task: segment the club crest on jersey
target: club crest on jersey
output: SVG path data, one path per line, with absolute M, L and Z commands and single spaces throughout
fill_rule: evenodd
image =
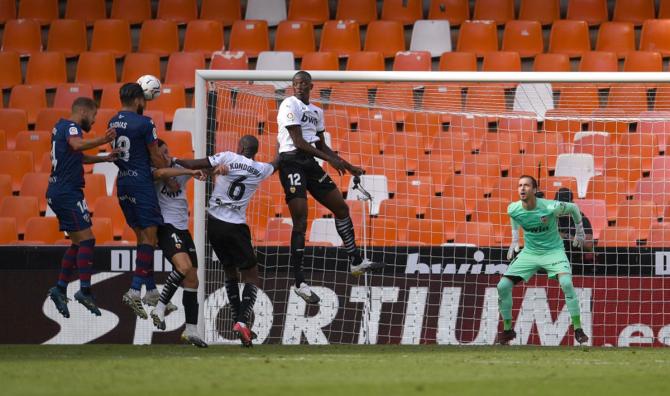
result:
M 78 129 L 75 127 L 73 126 L 69 128 L 69 134 L 72 135 L 77 135 L 78 133 Z
M 547 216 L 542 216 L 541 215 L 540 220 L 543 224 L 547 224 L 548 220 Z
M 292 121 L 294 118 L 294 117 L 293 113 L 289 113 L 291 112 L 287 113 L 287 116 L 286 114 L 287 119 Z
M 177 243 L 175 245 L 176 250 L 177 249 L 181 249 L 181 244 Z
M 295 193 L 296 192 L 296 188 L 293 186 L 292 185 L 289 189 L 291 193 Z

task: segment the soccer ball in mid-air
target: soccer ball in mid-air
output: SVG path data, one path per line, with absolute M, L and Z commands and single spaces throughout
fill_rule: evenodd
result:
M 161 91 L 161 85 L 160 80 L 156 77 L 152 75 L 144 75 L 138 78 L 137 82 L 141 87 L 143 91 L 146 100 L 152 100 L 156 98 L 160 95 Z

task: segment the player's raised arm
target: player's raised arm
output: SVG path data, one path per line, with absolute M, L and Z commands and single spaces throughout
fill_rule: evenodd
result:
M 572 218 L 575 224 L 575 235 L 573 241 L 573 246 L 583 248 L 586 238 L 585 231 L 583 223 L 583 219 L 579 208 L 576 204 L 569 202 L 557 202 L 553 209 L 553 213 L 558 216 L 569 214 Z
M 512 230 L 512 240 L 509 248 L 507 254 L 507 259 L 512 260 L 515 254 L 519 252 L 519 226 L 517 222 L 510 216 L 510 222 Z
M 116 132 L 112 127 L 106 131 L 105 135 L 96 138 L 88 139 L 84 139 L 79 136 L 73 136 L 68 139 L 68 143 L 73 151 L 83 151 L 91 149 L 111 142 L 116 138 Z
M 155 169 L 152 173 L 154 180 L 182 176 L 191 176 L 199 180 L 204 180 L 206 177 L 205 173 L 201 170 L 196 170 L 184 168 L 177 168 L 171 167 L 169 168 L 163 168 Z
M 86 155 L 83 156 L 82 161 L 85 164 L 92 164 L 106 162 L 113 162 L 118 158 L 119 152 L 117 148 L 111 152 L 105 155 L 100 155 L 96 156 Z
M 183 159 L 175 158 L 175 163 L 185 168 L 190 169 L 207 169 L 212 167 L 209 158 L 191 159 Z

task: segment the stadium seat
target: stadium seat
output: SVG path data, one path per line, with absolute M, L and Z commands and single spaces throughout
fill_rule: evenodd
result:
M 337 3 L 336 16 L 336 20 L 343 21 L 353 21 L 362 26 L 366 25 L 372 21 L 377 20 L 377 0 L 339 0 Z
M 197 52 L 202 54 L 206 59 L 210 59 L 214 52 L 224 50 L 224 42 L 223 27 L 222 22 L 210 20 L 192 20 L 187 25 L 184 39 L 183 52 Z
M 16 219 L 13 217 L 0 217 L 0 245 L 6 245 L 15 244 L 18 240 L 18 236 L 16 224 Z
M 65 12 L 65 18 L 68 19 L 80 20 L 84 22 L 89 26 L 93 25 L 94 21 L 106 19 L 106 4 L 105 0 L 67 0 Z
M 84 192 L 85 198 L 89 208 L 90 212 L 95 213 L 97 206 L 97 199 L 100 197 L 107 196 L 107 192 L 106 179 L 104 175 L 100 174 L 85 174 L 85 183 Z
M 470 19 L 470 8 L 468 0 L 431 0 L 430 2 L 428 14 L 428 19 L 448 20 L 451 26 L 459 26 L 464 21 Z
M 290 246 L 290 238 L 286 238 L 292 232 L 292 222 L 290 218 L 269 218 L 265 232 L 265 235 L 260 238 L 259 245 L 280 246 Z
M 608 132 L 592 132 L 578 132 L 574 137 L 573 152 L 577 154 L 589 154 L 593 156 L 594 163 L 594 167 L 596 174 L 602 174 L 604 167 L 605 160 L 607 157 L 615 154 L 615 146 L 610 143 L 613 143 L 613 138 Z
M 385 58 L 389 58 L 394 57 L 397 52 L 406 50 L 402 25 L 398 22 L 394 21 L 385 21 L 381 20 L 371 22 L 368 26 L 365 40 L 364 51 L 372 51 L 381 52 Z
M 653 19 L 656 17 L 654 0 L 616 0 L 613 13 L 612 21 L 627 22 L 633 23 L 637 26 L 640 26 L 646 19 Z
M 106 85 L 116 83 L 116 66 L 113 54 L 105 52 L 82 52 L 77 63 L 77 68 L 75 80 L 76 83 L 90 84 L 94 90 L 100 90 Z
M 13 87 L 13 86 L 22 84 L 23 76 L 22 78 L 21 63 L 18 53 L 11 51 L 0 51 L 0 89 L 8 89 Z
M 662 218 L 663 216 L 664 209 L 670 205 L 670 180 L 666 179 L 659 179 L 641 178 L 636 182 L 635 191 L 633 197 L 633 201 L 627 201 L 629 204 L 637 201 L 650 201 L 654 203 L 656 207 L 656 212 L 655 217 Z
M 508 200 L 497 198 L 489 198 L 476 201 L 475 210 L 472 215 L 472 222 L 487 222 L 493 225 L 495 234 L 499 236 L 503 237 L 505 245 L 511 242 L 511 228 L 509 218 L 507 214 L 507 208 L 510 202 Z
M 484 54 L 482 66 L 482 71 L 521 71 L 521 60 L 518 52 L 508 51 L 498 51 L 496 52 L 491 52 Z
M 654 157 L 652 161 L 652 165 L 649 177 L 653 180 L 670 180 L 670 156 L 661 156 L 657 157 Z
M 47 206 L 46 193 L 48 186 L 48 182 L 50 175 L 49 170 L 41 172 L 30 172 L 25 174 L 22 179 L 19 195 L 23 197 L 35 197 L 38 201 L 38 208 L 41 213 L 45 212 Z
M 372 218 L 370 222 L 370 246 L 395 246 L 400 244 L 400 241 L 405 239 L 405 231 L 398 228 L 398 224 L 395 219 L 377 218 Z
M 448 134 L 441 134 L 435 137 L 432 141 L 431 155 L 446 156 L 450 156 L 453 158 L 455 170 L 460 172 L 462 163 L 465 156 L 471 153 L 472 144 L 467 133 L 459 132 L 457 133 L 451 132 Z
M 559 72 L 570 72 L 571 70 L 570 61 L 569 56 L 565 54 L 551 53 L 541 53 L 536 56 L 534 62 L 533 71 L 540 72 L 550 72 L 554 71 Z
M 18 19 L 26 19 L 33 20 L 41 25 L 49 25 L 51 21 L 59 18 L 59 9 L 58 0 L 22 0 L 19 2 L 18 15 Z
M 212 56 L 209 68 L 215 70 L 217 69 L 222 70 L 248 70 L 248 58 L 244 51 L 216 51 Z
M 9 196 L 11 197 L 5 197 L 0 204 L 0 217 L 14 217 L 16 220 L 16 226 L 18 234 L 21 235 L 25 233 L 26 223 L 30 217 L 39 217 L 38 200 L 34 197 Z
M 542 27 L 539 21 L 530 20 L 532 21 L 520 20 L 511 20 L 506 23 L 503 34 L 502 45 L 502 51 L 517 51 L 522 58 L 533 57 L 543 52 L 544 46 L 542 31 Z
M 4 130 L 0 129 L 0 151 L 8 150 L 7 149 L 7 142 L 6 133 Z
M 316 25 L 320 25 L 330 19 L 330 14 L 328 0 L 292 0 L 289 2 L 288 15 L 288 20 L 293 21 L 305 21 Z
M 17 10 L 16 9 L 16 1 L 12 0 L 4 0 L 0 2 L 0 23 L 4 24 L 8 20 L 16 19 Z
M 145 110 L 144 113 L 145 116 L 151 118 L 154 123 L 156 128 L 158 132 L 164 131 L 166 130 L 165 126 L 166 120 L 165 112 L 162 110 L 157 110 Z
M 9 101 L 9 108 L 20 109 L 26 111 L 27 120 L 29 124 L 34 124 L 36 119 L 37 109 L 47 107 L 46 95 L 44 87 L 31 85 L 17 85 L 12 88 Z
M 181 52 L 174 52 L 169 56 L 165 78 L 165 83 L 173 85 L 176 84 L 184 86 L 186 89 L 190 89 L 194 88 L 195 82 L 195 71 L 199 69 L 205 69 L 205 58 L 201 53 Z
M 120 237 L 123 233 L 125 223 L 125 219 L 124 217 L 116 196 L 105 196 L 107 195 L 98 197 L 95 203 L 96 211 L 93 218 L 110 218 L 112 222 L 113 236 Z
M 667 0 L 660 0 L 660 2 L 658 12 L 658 18 L 661 19 L 665 19 L 670 18 L 670 2 Z
M 384 71 L 385 69 L 383 56 L 380 52 L 372 51 L 360 51 L 356 52 L 349 53 L 349 58 L 347 59 L 346 70 L 351 71 Z
M 168 20 L 180 24 L 185 24 L 193 20 L 199 19 L 198 18 L 197 0 L 159 0 L 158 3 L 157 14 L 156 18 L 159 19 Z
M 110 84 L 107 84 L 102 87 L 102 95 L 100 101 L 100 106 L 99 113 L 102 109 L 113 111 L 117 111 L 121 108 L 121 104 L 119 94 L 120 87 L 122 86 L 122 83 L 114 83 Z M 99 127 L 98 122 L 97 121 L 93 128 Z
M 460 198 L 464 200 L 466 209 L 469 213 L 473 211 L 477 200 L 489 196 L 492 191 L 488 184 L 483 181 L 479 176 L 459 174 L 455 174 L 445 184 L 442 189 L 435 192 L 442 192 L 442 196 L 450 196 Z
M 414 24 L 414 22 L 423 18 L 423 4 L 422 0 L 385 0 L 382 2 L 381 17 L 382 20 L 395 21 L 402 23 L 404 25 L 409 25 Z
M 93 26 L 93 31 L 90 50 L 94 52 L 108 52 L 114 55 L 116 58 L 120 58 L 131 52 L 132 48 L 130 26 L 127 20 L 123 19 L 103 19 L 95 22 Z
M 287 13 L 286 0 L 247 0 L 245 16 L 244 20 L 262 20 L 266 21 L 268 26 L 274 27 L 281 21 L 287 19 Z
M 509 167 L 509 163 L 505 165 L 502 163 L 501 158 L 498 154 L 483 154 L 475 154 L 467 155 L 464 157 L 461 174 L 468 176 L 476 176 L 480 178 L 487 191 L 491 191 L 497 180 L 497 178 L 501 177 L 501 169 Z
M 661 54 L 657 52 L 641 51 L 631 51 L 626 54 L 623 67 L 623 71 L 638 72 L 659 72 L 663 71 L 663 62 Z
M 188 131 L 174 131 L 159 132 L 158 136 L 168 145 L 171 155 L 180 158 L 193 158 L 193 151 L 191 135 Z
M 139 39 L 138 52 L 151 53 L 157 54 L 161 57 L 168 57 L 171 53 L 179 51 L 179 39 L 177 26 L 175 22 L 163 20 L 148 20 L 142 23 Z
M 591 114 L 587 129 L 591 131 L 606 132 L 610 134 L 612 142 L 618 142 L 622 134 L 628 133 L 631 127 L 631 123 L 635 121 L 633 117 L 627 116 L 626 111 L 618 108 L 602 108 L 594 110 Z
M 573 58 L 581 57 L 583 53 L 590 51 L 591 48 L 590 43 L 588 26 L 585 21 L 573 20 L 560 20 L 555 22 L 552 26 L 550 35 L 549 48 L 548 52 L 555 53 L 563 53 Z
M 417 20 L 413 25 L 410 46 L 410 51 L 429 51 L 432 57 L 438 57 L 445 52 L 450 52 L 452 48 L 450 26 L 448 21 L 436 20 Z
M 399 199 L 395 198 L 393 199 L 385 200 L 381 202 L 378 216 L 393 219 L 412 219 L 416 218 L 421 214 L 423 214 L 423 208 L 420 207 L 417 201 L 410 199 Z
M 585 198 L 588 188 L 588 184 L 591 178 L 595 177 L 596 173 L 593 155 L 586 153 L 577 153 L 575 154 L 560 154 L 557 159 L 554 176 L 559 177 L 574 177 L 577 182 L 577 194 L 579 198 Z
M 579 66 L 579 71 L 584 72 L 614 72 L 618 71 L 618 62 L 616 53 L 612 52 L 591 51 L 583 53 Z
M 485 112 L 488 114 L 493 114 L 507 111 L 504 87 L 500 85 L 491 86 L 481 85 L 473 85 L 468 88 L 464 109 L 471 111 Z
M 497 246 L 501 245 L 503 241 L 501 236 L 496 233 L 494 225 L 492 223 L 484 222 L 465 222 L 457 225 L 455 238 L 454 242 L 462 244 L 471 244 L 477 246 Z
M 605 201 L 603 200 L 579 199 L 574 202 L 589 221 L 593 231 L 593 239 L 599 239 L 601 231 L 607 227 L 608 222 L 607 213 L 607 206 Z
M 341 21 L 327 21 L 323 27 L 319 49 L 320 51 L 333 52 L 337 53 L 341 57 L 346 57 L 355 52 L 360 51 L 360 36 L 358 23 L 354 21 Z
M 507 21 L 515 19 L 514 0 L 475 0 L 473 20 L 490 20 L 494 21 L 499 25 L 504 25 Z
M 635 29 L 633 24 L 628 22 L 605 22 L 601 24 L 598 32 L 596 44 L 596 51 L 604 51 L 615 52 L 619 59 L 626 57 L 630 53 L 635 51 Z
M 55 125 L 61 118 L 66 119 L 70 118 L 71 112 L 70 107 L 63 107 L 59 108 L 56 107 L 52 108 L 43 108 L 38 111 L 36 120 L 35 129 L 37 131 L 46 131 L 51 132 Z M 35 158 L 36 159 L 42 158 L 36 155 Z M 27 132 L 34 132 L 32 131 L 24 131 Z M 18 141 L 18 135 L 17 138 Z M 18 149 L 18 143 L 17 146 Z
M 229 47 L 230 51 L 244 51 L 248 57 L 255 58 L 260 52 L 270 50 L 268 27 L 268 23 L 263 20 L 246 20 L 234 22 L 232 27 Z
M 591 26 L 596 25 L 609 20 L 608 15 L 607 0 L 569 0 L 567 7 L 567 15 L 566 19 L 571 20 L 580 20 L 585 21 Z
M 225 26 L 230 26 L 235 21 L 243 19 L 242 17 L 240 0 L 201 0 L 200 18 L 206 20 L 213 20 L 220 21 Z
M 7 149 L 12 150 L 15 148 L 15 138 L 17 133 L 23 130 L 28 130 L 28 125 L 27 114 L 25 110 L 21 109 L 0 109 L 0 123 L 5 134 Z
M 524 153 L 524 154 L 511 155 L 510 166 L 508 172 L 508 177 L 516 180 L 523 175 L 529 175 L 534 176 L 538 181 L 548 177 L 547 167 L 544 161 L 544 156 L 537 154 Z M 516 192 L 516 185 L 513 191 Z
M 540 191 L 544 191 L 545 197 L 551 198 L 555 197 L 557 192 L 562 188 L 567 188 L 574 192 L 578 191 L 577 180 L 573 177 L 556 176 L 552 176 L 544 180 L 539 180 L 540 187 Z
M 120 83 L 132 82 L 136 82 L 139 77 L 146 74 L 153 75 L 161 79 L 160 58 L 156 53 L 145 53 L 133 52 L 126 55 L 123 65 Z M 116 92 L 116 96 L 118 96 L 118 92 Z
M 28 19 L 18 19 L 16 20 L 10 20 L 5 23 L 4 27 L 2 43 L 2 51 L 12 51 L 16 52 L 23 57 L 29 56 L 33 53 L 42 51 L 40 24 L 34 20 Z
M 152 19 L 151 0 L 113 0 L 112 5 L 110 18 L 115 19 L 126 19 L 131 25 L 135 25 L 143 23 L 146 20 Z
M 113 242 L 113 231 L 112 222 L 110 218 L 100 217 L 96 216 L 92 218 L 92 225 L 91 229 L 96 240 L 96 244 L 102 245 L 108 244 Z
M 633 193 L 631 187 L 630 182 L 621 178 L 604 175 L 596 176 L 591 180 L 586 198 L 604 200 L 607 205 L 607 215 L 608 219 L 613 220 L 616 218 L 616 214 L 618 203 L 631 198 Z
M 666 248 L 670 247 L 670 226 L 666 223 L 658 223 L 652 225 L 647 242 L 646 246 L 653 248 Z
M 621 109 L 625 111 L 626 116 L 636 116 L 643 112 L 647 111 L 648 105 L 648 98 L 647 87 L 642 85 L 626 84 L 616 84 L 611 87 L 608 97 L 607 104 L 607 108 L 614 109 Z
M 432 64 L 430 51 L 402 51 L 396 53 L 393 64 L 393 71 L 431 71 Z
M 636 230 L 636 240 L 647 240 L 651 226 L 651 225 L 657 222 L 658 212 L 657 211 L 656 204 L 652 201 L 633 200 L 620 202 L 617 208 L 616 227 L 630 227 Z
M 440 220 L 420 219 L 411 218 L 409 219 L 399 219 L 397 223 L 406 225 L 402 228 L 405 233 L 405 237 L 410 244 L 417 243 L 429 246 L 439 246 L 452 240 L 455 238 L 455 234 L 453 230 L 445 230 L 445 223 Z
M 498 37 L 495 23 L 491 21 L 468 21 L 463 22 L 460 28 L 457 44 L 457 51 L 462 52 L 474 52 L 478 57 L 482 57 L 485 53 L 498 51 Z
M 557 109 L 568 110 L 573 111 L 578 114 L 590 114 L 599 107 L 598 88 L 592 85 L 580 86 L 564 86 L 561 90 L 560 96 L 558 102 Z
M 59 52 L 35 52 L 30 58 L 28 62 L 25 79 L 25 83 L 31 85 L 41 85 L 47 89 L 53 89 L 58 85 L 67 82 L 66 60 L 64 54 Z
M 560 1 L 558 0 L 539 1 L 531 0 L 521 0 L 518 19 L 520 20 L 533 21 L 537 21 L 543 25 L 551 25 L 556 20 L 560 20 Z
M 300 58 L 306 53 L 316 51 L 314 28 L 311 22 L 305 21 L 292 21 L 283 21 L 278 24 L 275 36 L 275 42 L 274 51 L 292 51 L 296 58 Z
M 335 224 L 335 219 L 331 218 L 315 218 L 311 224 L 310 231 L 308 237 L 309 242 L 317 244 L 323 244 L 326 246 L 342 246 L 343 242 L 339 236 Z
M 337 54 L 332 52 L 308 52 L 303 55 L 301 63 L 301 70 L 339 70 L 339 63 Z
M 477 71 L 477 59 L 475 54 L 471 52 L 446 52 L 441 55 L 439 63 L 439 71 Z
M 388 185 L 386 176 L 382 175 L 362 175 L 360 178 L 360 184 L 371 194 L 373 199 L 370 203 L 370 215 L 377 215 L 379 212 L 379 206 L 383 200 L 389 199 Z M 364 196 L 357 190 L 353 190 L 353 180 L 351 178 L 348 186 L 346 199 L 350 201 L 353 200 L 357 200 Z
M 106 194 L 110 197 L 113 193 L 116 179 L 118 172 L 118 167 L 114 163 L 106 162 L 101 162 L 93 165 L 93 174 L 102 174 L 105 178 L 106 190 Z
M 129 244 L 136 244 L 137 240 L 137 237 L 135 233 L 132 228 L 131 228 L 126 224 L 124 224 L 123 229 L 123 231 L 121 237 L 121 241 L 125 241 Z
M 357 86 L 352 86 L 348 84 L 340 84 L 334 86 L 331 92 L 330 101 L 328 108 L 329 110 L 338 109 L 343 109 L 347 111 L 351 117 L 355 118 L 358 122 L 358 113 L 364 110 L 367 111 L 364 107 L 368 107 L 370 100 L 368 91 L 365 87 Z
M 639 50 L 644 51 L 653 51 L 660 52 L 664 58 L 670 56 L 670 19 L 650 19 L 643 23 L 642 29 L 640 37 Z
M 444 232 L 448 240 L 454 239 L 457 225 L 465 222 L 469 215 L 469 212 L 466 208 L 464 199 L 459 197 L 445 196 L 440 197 L 432 197 L 429 201 L 425 209 L 425 219 L 442 222 L 444 226 Z
M 51 149 L 51 131 L 34 131 L 21 131 L 16 136 L 16 150 L 21 151 L 31 152 L 33 160 L 38 161 L 42 158 L 43 154 L 49 152 Z M 34 161 L 33 165 L 37 165 Z
M 59 230 L 59 223 L 57 218 L 53 217 L 31 217 L 26 222 L 25 227 L 24 242 L 34 242 L 48 244 L 53 244 L 58 240 L 63 238 L 63 232 Z
M 195 108 L 178 108 L 174 114 L 172 125 L 172 130 L 176 130 L 189 131 L 195 140 Z
M 544 120 L 547 112 L 554 109 L 553 90 L 551 84 L 543 83 L 525 83 L 518 84 L 514 92 L 513 112 L 517 112 L 534 113 L 537 120 Z
M 655 112 L 666 112 L 670 111 L 670 86 L 664 84 L 657 87 L 655 98 L 654 107 Z
M 76 57 L 82 52 L 87 51 L 87 42 L 86 25 L 82 20 L 72 19 L 57 19 L 52 22 L 49 28 L 47 44 L 47 51 L 54 51 L 61 52 L 68 58 Z
M 510 170 L 512 158 L 520 153 L 521 149 L 521 141 L 518 133 L 510 132 L 504 132 L 503 130 L 499 129 L 497 133 L 489 133 L 484 138 L 480 148 L 480 154 L 486 154 L 497 155 L 499 158 L 500 166 L 498 175 Z M 480 161 L 484 162 L 488 161 L 488 159 L 480 155 Z
M 612 227 L 607 227 L 602 230 L 598 242 L 598 247 L 632 247 L 637 246 L 637 242 L 639 234 L 637 230 L 631 227 L 627 227 L 611 226 Z

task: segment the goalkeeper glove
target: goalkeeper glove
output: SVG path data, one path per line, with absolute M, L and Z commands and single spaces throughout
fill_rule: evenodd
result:
M 573 247 L 576 247 L 583 248 L 585 240 L 585 231 L 584 229 L 583 222 L 580 222 L 576 224 L 576 232 L 572 243 Z
M 514 258 L 515 254 L 519 252 L 519 234 L 518 229 L 513 228 L 512 231 L 512 241 L 507 253 L 507 258 L 508 260 L 512 260 Z

